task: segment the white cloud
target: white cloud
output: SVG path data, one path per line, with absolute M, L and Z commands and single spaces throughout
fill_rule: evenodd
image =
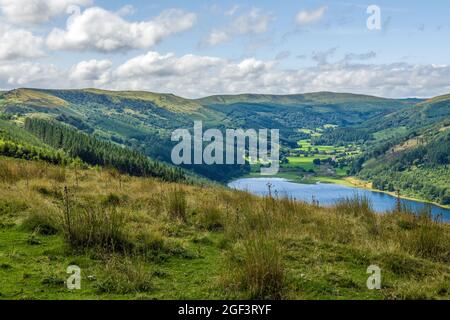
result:
M 34 24 L 46 22 L 58 15 L 65 13 L 70 6 L 78 5 L 79 6 L 85 6 L 91 4 L 91 0 L 0 0 L 0 9 L 9 21 L 16 23 L 21 23 Z
M 69 72 L 69 78 L 79 84 L 84 82 L 87 86 L 94 85 L 101 85 L 109 82 L 111 78 L 111 72 L 112 62 L 109 60 L 97 60 L 93 59 L 93 60 L 79 62 L 77 65 L 73 66 Z
M 217 45 L 226 42 L 230 40 L 231 36 L 227 31 L 223 30 L 213 30 L 209 35 L 206 41 L 209 45 Z
M 327 6 L 322 6 L 318 8 L 318 9 L 310 11 L 306 11 L 306 10 L 298 12 L 296 16 L 296 22 L 300 25 L 305 25 L 313 23 L 318 21 L 322 19 L 326 12 L 328 8 Z
M 211 56 L 163 54 L 156 52 L 149 52 L 127 61 L 114 68 L 109 60 L 95 60 L 83 61 L 66 70 L 59 70 L 55 67 L 34 63 L 0 63 L 0 88 L 35 86 L 49 88 L 80 88 L 93 86 L 105 89 L 130 90 L 144 90 L 158 92 L 168 92 L 192 98 L 215 94 L 259 93 L 276 94 L 290 94 L 307 92 L 326 91 L 359 93 L 390 97 L 428 97 L 450 92 L 450 65 L 416 65 L 404 63 L 384 64 L 353 64 L 342 59 L 334 63 L 318 64 L 314 67 L 298 69 L 282 69 L 276 60 L 265 61 L 252 58 L 235 61 Z
M 67 83 L 64 80 L 63 73 L 53 65 L 47 65 L 36 63 L 25 62 L 21 63 L 10 63 L 0 64 L 0 87 L 4 88 L 25 87 L 29 87 L 33 86 L 40 87 L 51 87 L 58 86 L 65 87 Z
M 257 8 L 252 8 L 250 11 L 243 14 L 234 18 L 230 24 L 226 27 L 221 29 L 216 29 L 212 30 L 205 42 L 210 45 L 215 45 L 229 41 L 233 38 L 237 36 L 250 35 L 261 34 L 267 31 L 269 23 L 274 19 L 273 15 L 265 12 Z
M 218 58 L 203 56 L 198 56 L 189 54 L 178 58 L 172 53 L 162 55 L 156 52 L 148 52 L 147 54 L 139 56 L 129 60 L 118 67 L 114 75 L 119 79 L 133 80 L 149 77 L 159 78 L 163 79 L 169 77 L 181 77 L 186 76 L 186 79 L 198 75 L 203 75 L 207 74 L 209 70 L 226 64 L 225 60 Z
M 151 47 L 170 35 L 176 33 L 189 29 L 196 23 L 196 15 L 192 13 L 185 13 L 183 10 L 171 9 L 164 11 L 157 17 L 150 21 L 134 22 L 128 22 L 116 13 L 111 12 L 98 7 L 87 8 L 82 14 L 76 12 L 69 18 L 66 30 L 57 28 L 52 30 L 47 39 L 47 45 L 54 50 L 76 50 L 80 51 L 91 50 L 103 52 L 109 52 Z
M 348 62 L 340 62 L 323 65 L 319 63 L 316 67 L 286 70 L 280 68 L 276 61 L 264 61 L 250 58 L 235 62 L 226 59 L 204 56 L 187 55 L 179 57 L 173 54 L 162 55 L 156 52 L 149 53 L 132 59 L 118 67 L 113 73 L 111 82 L 108 87 L 118 89 L 146 90 L 161 92 L 171 92 L 182 96 L 197 97 L 214 94 L 258 93 L 287 94 L 320 91 L 332 91 L 370 94 L 388 97 L 431 96 L 445 93 L 450 91 L 450 66 L 444 65 L 413 65 L 404 63 L 375 65 L 367 64 L 352 64 Z
M 33 35 L 31 32 L 24 30 L 10 27 L 10 26 L 0 24 L 0 60 L 12 60 L 28 58 L 35 58 L 40 57 L 44 55 L 43 48 L 43 44 L 44 42 L 42 38 Z

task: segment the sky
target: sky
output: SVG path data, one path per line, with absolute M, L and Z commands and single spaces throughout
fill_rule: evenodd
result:
M 274 0 L 233 1 L 179 0 L 149 1 L 145 0 L 0 0 L 0 89 L 5 90 L 22 87 L 45 88 L 99 88 L 113 90 L 139 90 L 170 93 L 189 98 L 218 94 L 257 93 L 278 94 L 290 94 L 321 91 L 348 92 L 397 98 L 416 97 L 429 97 L 450 93 L 450 0 L 435 0 L 431 2 L 398 0 L 366 2 L 357 0 L 342 1 Z

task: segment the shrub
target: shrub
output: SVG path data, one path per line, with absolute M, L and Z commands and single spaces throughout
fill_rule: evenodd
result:
M 52 212 L 45 211 L 39 210 L 38 211 L 32 210 L 28 215 L 22 223 L 22 228 L 28 231 L 34 232 L 41 235 L 53 235 L 58 233 L 60 227 L 58 223 L 58 219 L 57 215 Z
M 63 233 L 66 241 L 71 247 L 80 249 L 91 248 L 100 248 L 112 251 L 126 251 L 131 249 L 129 237 L 125 229 L 125 217 L 124 213 L 116 208 L 106 208 L 93 206 L 86 208 L 73 208 L 65 209 L 64 217 L 62 225 Z
M 356 195 L 352 198 L 347 198 L 340 201 L 335 205 L 335 209 L 339 214 L 343 214 L 357 216 L 368 216 L 373 215 L 373 212 L 370 200 L 369 198 L 362 196 Z
M 222 212 L 216 207 L 210 204 L 208 204 L 203 206 L 200 211 L 198 218 L 198 223 L 200 227 L 205 229 L 209 231 L 218 231 L 223 230 L 224 225 L 223 220 L 224 220 Z
M 186 195 L 184 190 L 178 187 L 175 187 L 169 192 L 167 202 L 168 207 L 168 211 L 171 217 L 175 219 L 179 219 L 183 221 L 186 221 L 187 204 Z
M 104 275 L 96 284 L 97 290 L 101 293 L 109 293 L 126 294 L 152 291 L 152 276 L 153 274 L 149 268 L 145 266 L 145 264 L 141 262 L 136 262 L 122 256 L 115 256 L 115 255 L 107 259 L 105 266 L 105 271 Z
M 276 242 L 268 239 L 263 236 L 257 235 L 244 242 L 242 250 L 242 254 L 238 253 L 231 262 L 232 266 L 230 272 L 231 284 L 239 290 L 245 292 L 249 299 L 282 299 L 284 295 L 285 285 L 285 271 L 282 262 L 282 256 L 280 248 Z
M 141 232 L 136 235 L 134 240 L 135 246 L 135 252 L 146 256 L 150 255 L 153 256 L 165 251 L 167 251 L 167 245 L 166 240 L 160 232 L 156 231 L 149 231 L 147 232 Z
M 410 232 L 407 241 L 402 242 L 403 246 L 412 253 L 420 257 L 438 260 L 448 258 L 447 255 L 450 251 L 450 241 L 445 232 L 443 225 L 428 218 L 421 218 L 419 226 Z

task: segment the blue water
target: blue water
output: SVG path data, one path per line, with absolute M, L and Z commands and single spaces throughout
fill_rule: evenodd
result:
M 280 196 L 286 196 L 294 198 L 301 201 L 310 202 L 314 199 L 324 206 L 331 206 L 340 200 L 353 197 L 357 195 L 368 198 L 371 202 L 374 211 L 381 213 L 389 211 L 395 208 L 397 200 L 395 197 L 384 193 L 376 192 L 364 189 L 344 186 L 336 184 L 302 184 L 290 182 L 284 179 L 278 178 L 246 178 L 233 181 L 228 186 L 235 189 L 242 190 L 258 195 L 267 195 L 269 192 L 269 183 L 271 186 L 272 194 L 276 193 Z M 444 221 L 450 222 L 450 210 L 434 205 L 424 204 L 426 203 L 411 200 L 401 199 L 402 204 L 406 206 L 411 210 L 415 212 L 419 212 L 426 206 L 430 206 L 432 214 L 436 216 L 440 215 Z

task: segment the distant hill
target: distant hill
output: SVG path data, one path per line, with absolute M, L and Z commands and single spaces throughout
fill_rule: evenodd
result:
M 192 128 L 194 120 L 202 120 L 205 128 L 215 127 L 223 130 L 227 128 L 280 129 L 282 146 L 295 147 L 300 139 L 306 138 L 299 128 L 316 129 L 330 124 L 339 127 L 324 134 L 322 141 L 326 142 L 329 134 L 333 143 L 343 142 L 347 139 L 375 137 L 376 146 L 382 141 L 392 143 L 400 143 L 411 135 L 415 129 L 421 130 L 425 125 L 432 125 L 449 117 L 449 95 L 428 100 L 412 99 L 389 99 L 365 95 L 325 92 L 289 95 L 275 95 L 253 94 L 211 96 L 200 99 L 187 99 L 170 94 L 155 93 L 139 91 L 109 91 L 90 88 L 77 90 L 20 89 L 0 93 L 0 113 L 13 116 L 16 122 L 21 123 L 27 117 L 38 114 L 55 119 L 85 133 L 92 134 L 98 138 L 131 148 L 160 161 L 170 162 L 170 154 L 174 143 L 170 141 L 171 131 L 180 128 Z M 208 177 L 219 180 L 225 180 L 243 173 L 242 168 L 198 166 L 191 168 Z
M 283 95 L 253 94 L 223 95 L 216 95 L 199 99 L 196 100 L 203 104 L 210 104 L 214 103 L 229 104 L 240 102 L 261 103 L 267 103 L 290 104 L 294 105 L 303 102 L 319 102 L 323 103 L 336 102 L 352 102 L 365 100 L 370 101 L 388 101 L 391 99 L 380 98 L 373 96 L 345 93 L 323 92 L 316 92 L 314 93 Z
M 204 105 L 222 105 L 245 104 L 259 104 L 283 106 L 302 107 L 313 106 L 322 108 L 322 110 L 335 111 L 348 111 L 353 110 L 358 112 L 377 111 L 385 111 L 390 112 L 397 111 L 409 105 L 417 103 L 417 100 L 399 99 L 388 99 L 365 95 L 343 93 L 323 92 L 288 95 L 240 94 L 242 95 L 220 95 L 203 98 L 196 101 Z
M 450 204 L 450 94 L 430 99 L 419 103 L 407 109 L 387 115 L 378 119 L 373 119 L 362 124 L 358 130 L 365 128 L 365 132 L 373 135 L 375 141 L 369 141 L 364 154 L 355 162 L 354 173 L 365 179 L 372 181 L 376 188 L 389 191 L 400 190 L 410 195 L 441 203 L 446 205 Z
M 445 95 L 426 100 L 396 112 L 384 116 L 384 117 L 372 119 L 364 125 L 375 132 L 385 129 L 404 127 L 409 130 L 418 129 L 443 121 L 450 118 L 450 95 Z
M 205 127 L 230 128 L 261 128 L 280 129 L 283 143 L 294 145 L 301 136 L 298 132 L 299 127 L 315 128 L 328 123 L 344 126 L 361 123 L 367 119 L 407 108 L 412 103 L 399 100 L 394 100 L 361 95 L 330 93 L 316 93 L 301 95 L 253 95 L 217 96 L 194 100 L 186 99 L 170 94 L 128 91 L 110 91 L 94 89 L 70 90 L 18 89 L 1 94 L 0 99 L 0 112 L 22 118 L 34 114 L 45 114 L 89 134 L 95 134 L 100 138 L 131 147 L 159 160 L 169 161 L 172 144 L 169 137 L 173 130 L 179 128 L 192 128 L 194 120 L 202 120 Z

